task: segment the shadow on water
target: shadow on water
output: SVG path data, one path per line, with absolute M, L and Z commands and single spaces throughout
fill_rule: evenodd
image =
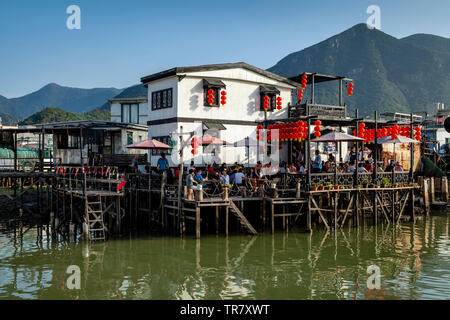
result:
M 200 239 L 169 237 L 147 237 L 112 240 L 105 243 L 70 243 L 52 240 L 46 233 L 46 228 L 38 232 L 34 227 L 18 237 L 11 229 L 0 227 L 0 298 L 7 299 L 355 299 L 448 299 L 450 283 L 449 215 L 442 215 L 394 227 L 390 225 L 367 226 L 359 228 L 346 228 L 337 232 L 318 231 L 313 233 L 279 233 L 274 235 L 218 237 L 207 236 Z M 69 276 L 66 272 L 69 265 L 77 265 L 81 271 L 81 289 L 68 289 L 66 282 Z M 381 289 L 368 289 L 366 285 L 369 275 L 366 268 L 371 265 L 379 266 L 381 273 Z

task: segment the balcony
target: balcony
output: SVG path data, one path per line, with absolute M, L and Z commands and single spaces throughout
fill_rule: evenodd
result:
M 290 106 L 289 111 L 289 117 L 292 118 L 304 117 L 308 115 L 317 116 L 321 118 L 321 119 L 325 118 L 336 119 L 346 119 L 346 106 L 334 106 L 330 105 L 316 104 L 305 103 L 303 104 L 299 104 Z

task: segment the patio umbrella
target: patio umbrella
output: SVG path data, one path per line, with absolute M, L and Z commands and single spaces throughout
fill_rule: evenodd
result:
M 419 143 L 419 141 L 403 136 L 399 135 L 398 134 L 396 139 L 393 139 L 391 134 L 391 136 L 387 136 L 377 139 L 377 143 L 380 144 L 394 143 L 392 144 L 400 143 Z M 374 140 L 370 142 L 375 142 Z
M 132 149 L 136 149 L 155 150 L 167 150 L 171 148 L 170 146 L 159 141 L 154 139 L 147 139 L 147 140 L 125 146 L 125 148 Z M 150 170 L 151 173 L 151 151 L 149 154 Z
M 394 146 L 393 145 L 394 161 L 394 165 L 396 161 L 395 146 L 397 143 L 419 143 L 419 141 L 403 136 L 399 135 L 397 135 L 396 139 L 393 139 L 392 135 L 388 136 L 387 136 L 377 139 L 377 144 L 385 144 L 392 143 Z M 371 142 L 375 142 L 374 140 Z
M 159 141 L 154 139 L 150 139 L 137 143 L 132 144 L 125 146 L 125 147 L 129 149 L 142 149 L 163 150 L 167 150 L 171 148 L 170 146 Z
M 336 131 L 332 131 L 328 133 L 312 140 L 312 142 L 345 142 L 360 141 L 364 141 L 364 139 L 362 138 L 356 137 L 342 132 Z

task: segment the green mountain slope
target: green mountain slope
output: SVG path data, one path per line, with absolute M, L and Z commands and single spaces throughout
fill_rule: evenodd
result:
M 25 125 L 40 124 L 58 122 L 74 121 L 85 120 L 110 120 L 110 111 L 98 108 L 86 113 L 80 114 L 63 110 L 59 108 L 48 107 L 41 111 L 36 113 L 19 123 L 21 125 Z
M 407 42 L 423 47 L 433 50 L 443 52 L 450 53 L 450 39 L 434 35 L 428 34 L 416 34 L 403 38 L 400 40 Z
M 357 106 L 363 115 L 373 115 L 373 110 L 405 112 L 423 110 L 427 103 L 438 101 L 450 105 L 450 53 L 439 51 L 440 47 L 435 50 L 392 37 L 378 30 L 369 30 L 365 24 L 358 24 L 342 33 L 301 51 L 290 54 L 281 60 L 274 66 L 267 70 L 288 77 L 304 72 L 316 72 L 328 74 L 342 75 L 354 79 L 355 87 L 353 96 L 344 99 L 350 111 Z M 316 103 L 336 104 L 338 100 L 337 90 L 329 91 L 331 85 L 318 85 Z
M 107 99 L 115 96 L 121 92 L 121 89 L 111 88 L 103 88 L 85 89 L 65 87 L 52 83 L 45 86 L 39 90 L 19 98 L 5 99 L 7 98 L 0 99 L 0 112 L 11 114 L 20 117 L 27 117 L 42 110 L 46 106 L 52 106 L 73 112 L 81 113 L 90 111 L 103 105 Z

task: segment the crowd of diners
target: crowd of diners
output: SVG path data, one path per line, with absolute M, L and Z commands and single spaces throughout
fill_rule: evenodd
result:
M 278 174 L 297 174 L 302 175 L 306 173 L 304 153 L 299 149 L 293 147 L 291 161 L 290 163 L 282 161 L 279 168 L 272 167 L 270 163 L 263 165 L 259 160 L 255 166 L 245 167 L 237 162 L 231 165 L 225 163 L 219 164 L 215 162 L 205 167 L 196 167 L 194 161 L 191 161 L 190 165 L 185 168 L 186 180 L 186 184 L 188 188 L 198 188 L 198 185 L 205 186 L 208 180 L 217 181 L 224 185 L 231 185 L 242 186 L 246 180 L 258 185 L 263 181 L 268 181 Z M 372 152 L 368 147 L 360 148 L 356 153 L 356 147 L 352 146 L 347 153 L 344 160 L 337 165 L 335 156 L 331 153 L 320 153 L 320 150 L 316 150 L 311 160 L 311 173 L 354 173 L 356 170 L 359 173 L 369 173 L 373 172 L 375 163 Z M 179 168 L 170 168 L 168 159 L 162 152 L 155 169 L 151 169 L 153 173 L 166 173 L 168 184 L 172 183 L 174 179 L 179 177 Z M 379 172 L 405 171 L 398 161 L 390 160 L 386 168 L 379 161 L 377 170 Z M 137 156 L 130 165 L 129 172 L 138 172 L 138 167 Z M 150 173 L 150 166 L 147 162 L 145 166 L 145 172 Z M 322 158 L 322 154 L 327 156 L 325 162 Z M 356 166 L 358 156 L 358 168 Z

